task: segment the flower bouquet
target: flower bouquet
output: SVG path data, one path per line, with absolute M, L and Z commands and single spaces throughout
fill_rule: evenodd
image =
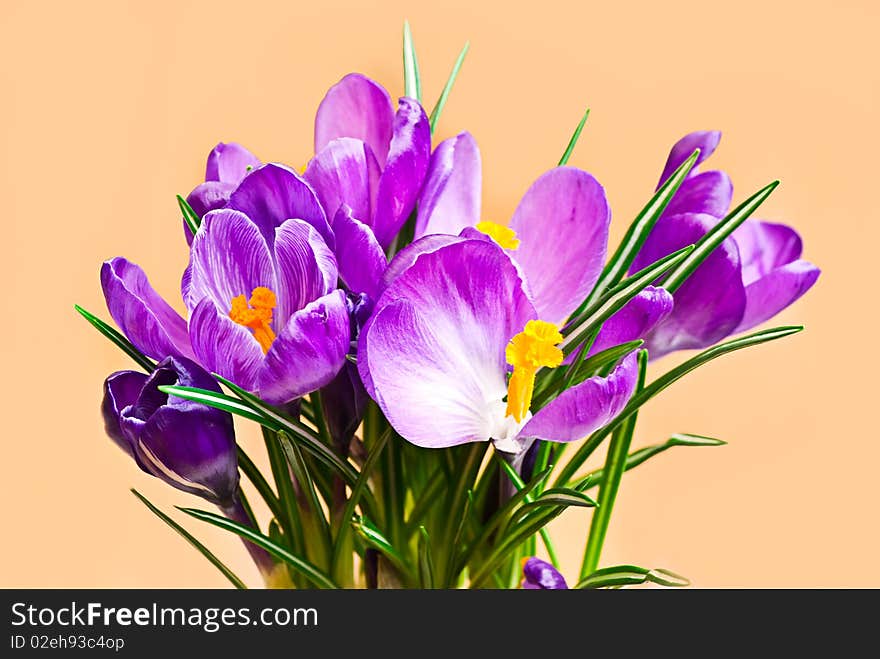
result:
M 723 441 L 681 433 L 660 444 L 630 451 L 639 409 L 677 380 L 722 355 L 794 334 L 801 326 L 752 330 L 797 299 L 814 284 L 820 271 L 801 257 L 801 239 L 791 227 L 751 218 L 778 183 L 762 188 L 731 209 L 732 185 L 724 171 L 697 171 L 719 144 L 719 132 L 692 132 L 673 145 L 654 192 L 614 250 L 607 249 L 611 213 L 603 187 L 591 174 L 567 165 L 588 115 L 583 116 L 558 164 L 536 178 L 507 223 L 481 217 L 481 152 L 467 131 L 432 146 L 432 135 L 468 49 L 465 45 L 431 114 L 423 107 L 417 61 L 408 25 L 404 30 L 405 95 L 395 105 L 385 88 L 363 75 L 349 74 L 332 86 L 317 108 L 314 155 L 302 172 L 278 163 L 264 163 L 238 143 L 218 144 L 208 155 L 205 180 L 178 201 L 190 250 L 180 284 L 186 319 L 158 294 L 139 267 L 121 256 L 102 263 L 101 283 L 114 328 L 78 306 L 78 311 L 140 368 L 115 372 L 105 380 L 102 410 L 108 436 L 146 472 L 217 507 L 218 511 L 181 507 L 188 516 L 239 535 L 269 587 L 522 588 L 598 588 L 647 583 L 681 587 L 688 580 L 662 567 L 600 565 L 602 547 L 623 473 L 671 447 L 723 445 Z M 593 508 L 580 573 L 562 576 L 547 524 L 571 507 Z M 265 475 L 236 441 L 233 418 L 261 426 L 271 472 Z M 136 491 L 138 498 L 242 589 L 246 584 L 190 533 Z M 701 351 L 649 382 L 646 364 L 676 350 Z M 604 465 L 584 466 L 599 448 L 607 449 Z M 254 515 L 256 497 L 269 515 Z

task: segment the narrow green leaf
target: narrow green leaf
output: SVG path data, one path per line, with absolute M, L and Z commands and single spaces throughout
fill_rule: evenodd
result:
M 696 249 L 672 271 L 665 280 L 663 285 L 670 293 L 674 293 L 711 253 L 737 228 L 750 217 L 759 206 L 769 197 L 779 184 L 778 179 L 764 187 L 743 202 L 732 211 L 720 222 L 711 229 L 696 243 Z
M 323 557 L 321 564 L 329 565 L 331 558 L 331 545 L 330 528 L 319 499 L 315 485 L 303 455 L 297 443 L 293 442 L 287 433 L 280 431 L 276 434 L 278 441 L 282 448 L 288 464 L 296 479 L 301 493 L 300 504 L 300 516 L 307 536 L 306 550 L 313 561 L 315 556 Z
M 248 478 L 269 508 L 274 517 L 281 517 L 281 508 L 277 497 L 264 477 L 256 465 L 242 448 L 237 445 L 238 463 L 241 470 Z
M 579 589 L 589 589 L 615 587 L 640 584 L 651 582 L 668 587 L 684 587 L 690 585 L 689 580 L 682 576 L 661 568 L 651 570 L 637 566 L 629 565 L 620 565 L 597 570 L 581 580 L 574 588 Z
M 186 200 L 181 195 L 177 195 L 178 204 L 183 215 L 183 218 L 191 232 L 195 235 L 200 227 L 201 221 L 199 217 Z
M 142 353 L 134 346 L 120 333 L 108 324 L 78 305 L 74 305 L 75 310 L 103 335 L 118 347 L 130 357 L 143 369 L 148 372 L 152 372 L 156 366 L 154 362 Z
M 593 355 L 575 364 L 571 375 L 566 377 L 563 389 L 575 386 L 601 371 L 614 365 L 624 357 L 644 345 L 644 340 L 639 339 L 608 348 Z M 542 397 L 535 402 L 534 409 L 539 409 L 545 401 L 546 397 Z
M 360 501 L 374 467 L 383 450 L 387 444 L 393 432 L 390 426 L 386 431 L 380 434 L 365 460 L 357 479 L 351 490 L 351 492 L 339 521 L 339 527 L 335 532 L 332 566 L 333 574 L 336 574 L 345 557 L 341 554 L 346 544 L 345 540 L 352 527 L 352 521 L 354 517 L 355 509 Z
M 309 428 L 291 419 L 269 404 L 220 375 L 213 372 L 212 376 L 233 392 L 239 399 L 268 420 L 274 422 L 276 430 L 283 430 L 291 436 L 302 440 L 304 448 L 321 461 L 337 470 L 343 477 L 348 485 L 352 486 L 357 480 L 357 472 L 347 461 L 343 460 L 328 446 L 322 443 Z
M 132 487 L 131 491 L 149 510 L 181 536 L 207 559 L 211 563 L 238 589 L 248 589 L 242 580 L 206 547 L 198 540 L 182 527 L 156 507 L 144 496 Z
M 617 285 L 624 277 L 657 221 L 681 185 L 690 173 L 701 151 L 697 149 L 666 180 L 632 222 L 615 252 L 609 260 L 593 290 L 581 306 L 572 314 L 572 318 L 576 318 L 601 295 L 608 289 Z
M 409 22 L 405 20 L 403 35 L 403 55 L 404 69 L 405 95 L 415 99 L 421 103 L 421 82 L 420 78 L 419 67 Z
M 470 46 L 469 42 L 466 42 L 458 56 L 439 98 L 435 106 L 430 115 L 430 123 L 432 134 L 435 129 L 455 81 L 466 56 Z
M 697 435 L 683 434 L 676 434 L 661 444 L 644 447 L 630 453 L 626 458 L 625 471 L 629 471 L 655 456 L 675 446 L 683 446 L 698 447 L 727 445 L 725 441 Z M 590 479 L 589 487 L 594 487 L 602 484 L 604 477 L 604 469 L 597 469 L 586 476 Z
M 695 369 L 728 353 L 782 338 L 803 331 L 803 326 L 784 326 L 758 331 L 714 346 L 700 353 L 664 374 L 632 397 L 623 410 L 605 427 L 597 431 L 585 442 L 580 447 L 576 453 L 561 471 L 556 483 L 561 485 L 568 482 L 606 436 L 615 430 L 629 415 L 663 390 Z
M 263 425 L 271 424 L 271 420 L 265 418 L 250 407 L 231 397 L 224 394 L 205 389 L 175 385 L 159 385 L 158 390 L 172 396 L 204 404 L 234 414 Z M 278 430 L 274 426 L 272 430 Z
M 634 411 L 619 425 L 612 436 L 604 468 L 605 478 L 600 489 L 598 498 L 599 508 L 592 518 L 581 569 L 581 578 L 585 578 L 596 570 L 619 488 L 622 476 L 625 470 L 625 460 L 630 447 L 637 418 L 637 411 Z M 638 395 L 644 387 L 647 365 L 647 350 L 642 350 L 638 355 L 638 377 L 634 396 Z
M 419 572 L 421 587 L 424 589 L 430 589 L 434 588 L 434 571 L 431 553 L 429 535 L 424 526 L 419 526 L 419 544 L 418 548 L 419 562 Z
M 577 143 L 590 113 L 590 109 L 588 108 L 579 122 L 562 156 L 559 161 L 559 166 L 567 165 L 570 158 Z
M 412 571 L 405 558 L 377 528 L 364 517 L 360 517 L 351 522 L 354 529 L 360 538 L 369 546 L 377 550 L 385 556 L 398 570 L 409 578 L 412 576 Z
M 248 527 L 211 512 L 197 509 L 177 507 L 183 512 L 195 518 L 236 534 L 262 548 L 278 559 L 283 561 L 292 569 L 303 576 L 316 586 L 320 588 L 334 589 L 338 588 L 329 577 L 314 565 L 302 558 L 293 554 L 283 547 L 275 543 L 268 537 Z
M 534 499 L 535 500 L 522 506 L 520 510 L 524 511 L 543 506 L 584 507 L 597 507 L 597 502 L 588 496 L 574 489 L 557 487 L 547 489 Z
M 579 318 L 571 322 L 562 332 L 565 338 L 560 346 L 566 356 L 572 353 L 597 328 L 649 285 L 655 282 L 659 276 L 675 267 L 687 258 L 695 249 L 693 245 L 689 245 L 660 259 L 624 280 L 601 296 L 595 303 L 587 308 Z
M 515 469 L 503 458 L 499 456 L 499 463 L 514 486 L 520 492 L 526 489 L 526 485 Z M 541 528 L 539 532 L 552 563 L 556 567 L 558 567 L 558 559 L 556 551 L 548 532 L 545 528 Z M 517 519 L 521 510 L 535 501 L 531 494 L 526 494 L 523 498 L 526 504 L 510 517 L 513 520 Z

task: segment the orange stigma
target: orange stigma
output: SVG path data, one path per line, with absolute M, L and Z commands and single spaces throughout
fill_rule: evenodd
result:
M 506 348 L 506 361 L 514 367 L 508 385 L 508 391 L 506 415 L 511 416 L 519 423 L 524 419 L 529 410 L 534 392 L 535 377 L 538 370 L 543 367 L 555 368 L 563 362 L 563 352 L 556 346 L 564 339 L 555 324 L 539 320 L 529 320 L 523 331 L 513 337 Z
M 228 316 L 235 322 L 250 329 L 263 350 L 264 354 L 268 352 L 275 338 L 275 334 L 271 326 L 273 311 L 276 305 L 276 297 L 273 291 L 266 287 L 258 287 L 252 290 L 250 300 L 246 300 L 245 295 L 236 296 L 231 301 L 231 309 Z

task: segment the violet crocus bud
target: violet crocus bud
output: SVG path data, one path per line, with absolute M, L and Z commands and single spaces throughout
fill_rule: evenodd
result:
M 197 403 L 170 396 L 159 390 L 161 385 L 178 385 L 206 389 L 220 393 L 219 385 L 204 369 L 185 357 L 167 357 L 149 375 L 133 371 L 115 372 L 105 380 L 102 408 L 107 434 L 146 472 L 181 490 L 202 497 L 224 509 L 233 508 L 236 504 L 239 479 L 235 438 L 232 419 L 229 413 Z
M 521 585 L 523 589 L 568 589 L 565 579 L 553 565 L 536 557 L 531 557 L 523 560 L 523 580 Z

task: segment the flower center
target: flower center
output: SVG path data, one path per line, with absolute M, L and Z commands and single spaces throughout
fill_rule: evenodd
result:
M 268 352 L 275 337 L 271 324 L 273 317 L 273 310 L 276 305 L 276 297 L 273 291 L 266 287 L 256 287 L 252 292 L 248 301 L 243 294 L 235 297 L 231 300 L 231 309 L 228 316 L 235 322 L 250 329 L 263 350 L 264 354 Z
M 531 320 L 526 323 L 524 330 L 513 337 L 506 348 L 506 361 L 514 367 L 508 385 L 508 393 L 506 414 L 513 417 L 517 422 L 521 422 L 528 412 L 534 391 L 535 377 L 538 369 L 542 367 L 555 368 L 563 362 L 563 351 L 556 346 L 564 339 L 554 323 L 538 320 Z
M 516 236 L 515 231 L 508 227 L 491 221 L 481 221 L 474 226 L 477 230 L 491 237 L 500 246 L 505 249 L 516 250 L 519 246 L 521 241 Z

